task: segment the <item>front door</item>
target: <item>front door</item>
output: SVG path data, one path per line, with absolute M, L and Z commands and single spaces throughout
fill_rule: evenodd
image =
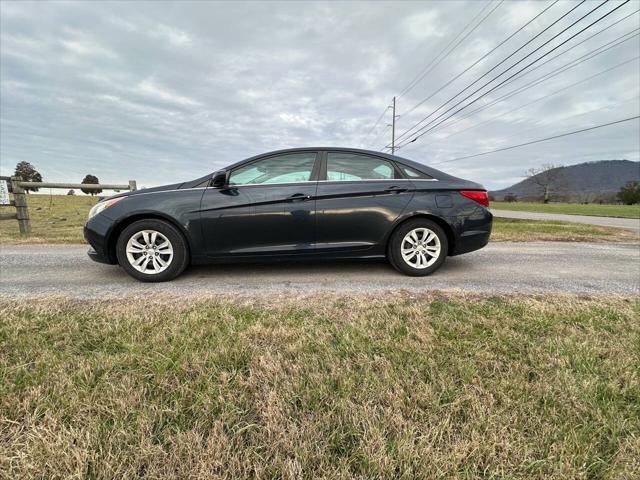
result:
M 228 174 L 228 185 L 223 188 L 207 188 L 202 200 L 201 213 L 203 233 L 208 255 L 215 257 L 308 253 L 315 248 L 315 199 L 319 164 L 316 160 L 317 152 L 301 152 L 265 157 L 237 167 Z
M 413 187 L 409 180 L 397 177 L 402 177 L 392 162 L 380 157 L 346 152 L 328 152 L 324 161 L 316 197 L 317 232 L 316 251 L 321 252 L 380 249 L 393 223 L 403 211 L 411 199 Z

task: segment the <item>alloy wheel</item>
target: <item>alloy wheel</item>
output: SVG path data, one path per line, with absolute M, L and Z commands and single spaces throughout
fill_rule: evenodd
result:
M 437 234 L 428 228 L 420 227 L 412 230 L 407 233 L 401 243 L 401 254 L 404 261 L 410 266 L 417 269 L 424 269 L 434 264 L 440 256 L 441 252 L 441 244 Z
M 142 230 L 132 235 L 129 239 L 126 246 L 126 251 L 127 259 L 132 267 L 138 271 L 145 274 L 157 274 L 167 269 L 173 260 L 173 246 L 167 237 L 158 231 L 152 230 Z

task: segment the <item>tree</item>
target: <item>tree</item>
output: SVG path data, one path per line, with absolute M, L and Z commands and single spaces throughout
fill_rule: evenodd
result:
M 507 193 L 504 197 L 503 200 L 509 203 L 517 202 L 517 197 L 515 194 L 511 193 Z
M 625 186 L 621 187 L 616 197 L 623 203 L 627 205 L 632 205 L 640 202 L 640 182 L 636 181 L 629 181 Z
M 542 197 L 544 204 L 549 203 L 552 194 L 556 194 L 566 188 L 566 183 L 564 177 L 563 167 L 550 164 L 545 164 L 538 168 L 531 168 L 524 173 L 529 179 L 533 183 L 541 189 Z
M 67 194 L 69 196 L 75 195 L 75 191 L 72 189 L 68 191 Z
M 87 174 L 81 183 L 84 184 L 99 184 L 99 180 L 96 176 L 89 174 Z M 86 194 L 91 194 L 92 196 L 96 194 L 100 193 L 103 191 L 100 189 L 86 189 L 82 188 L 81 191 Z
M 35 182 L 42 182 L 42 178 L 41 174 L 37 171 L 33 165 L 25 161 L 21 161 L 16 165 L 15 169 L 14 176 L 19 177 L 24 181 Z M 25 189 L 26 192 L 33 191 L 38 191 L 38 187 L 30 187 Z

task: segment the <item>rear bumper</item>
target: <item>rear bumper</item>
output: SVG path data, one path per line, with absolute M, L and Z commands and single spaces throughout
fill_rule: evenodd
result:
M 482 248 L 488 244 L 491 231 L 487 232 L 466 232 L 461 236 L 460 236 L 452 255 L 458 255 L 471 252 Z
M 454 256 L 474 251 L 483 248 L 489 241 L 492 229 L 493 216 L 486 208 L 478 208 L 474 214 L 469 216 L 458 217 L 452 222 L 456 233 L 456 238 L 454 248 L 450 255 Z

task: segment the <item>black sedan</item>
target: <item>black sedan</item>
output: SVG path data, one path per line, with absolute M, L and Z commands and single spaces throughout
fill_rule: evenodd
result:
M 301 148 L 273 152 L 253 157 L 196 180 L 120 194 L 100 201 L 92 209 L 84 229 L 85 238 L 91 246 L 89 257 L 100 262 L 121 265 L 130 275 L 141 281 L 165 281 L 175 278 L 190 264 L 248 261 L 269 259 L 350 258 L 371 258 L 386 257 L 397 270 L 408 275 L 425 276 L 437 270 L 447 257 L 476 250 L 486 245 L 490 237 L 492 222 L 486 190 L 479 184 L 457 178 L 416 162 L 379 152 L 345 148 Z

